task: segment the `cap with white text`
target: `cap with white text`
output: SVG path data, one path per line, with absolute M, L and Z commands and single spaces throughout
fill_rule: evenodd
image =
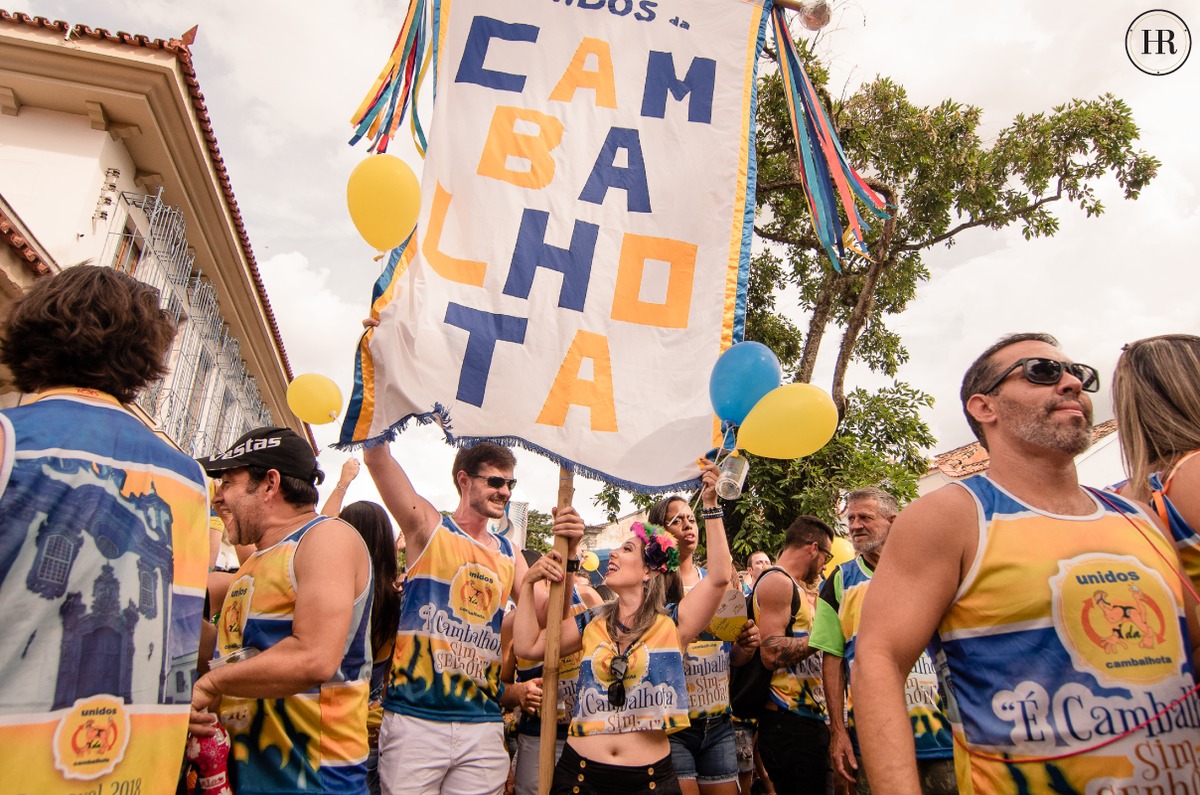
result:
M 297 478 L 311 484 L 323 482 L 324 474 L 318 467 L 312 447 L 305 440 L 290 429 L 281 427 L 263 427 L 249 431 L 241 437 L 225 452 L 197 460 L 210 477 L 219 477 L 220 472 L 243 467 L 257 467 L 277 470 L 283 475 Z

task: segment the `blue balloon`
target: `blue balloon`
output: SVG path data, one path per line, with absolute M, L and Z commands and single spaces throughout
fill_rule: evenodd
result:
M 743 342 L 732 346 L 721 355 L 714 366 L 710 379 L 710 398 L 716 415 L 722 420 L 739 426 L 758 401 L 764 396 L 781 385 L 782 372 L 778 357 L 766 346 L 757 342 Z

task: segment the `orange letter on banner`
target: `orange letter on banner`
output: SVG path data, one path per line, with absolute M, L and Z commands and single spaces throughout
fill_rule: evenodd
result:
M 616 432 L 618 428 L 616 419 L 610 353 L 606 336 L 580 330 L 576 335 L 566 355 L 536 423 L 562 427 L 565 423 L 569 405 L 587 406 L 590 410 L 591 431 Z M 578 377 L 584 357 L 593 362 L 593 380 L 585 380 Z
M 688 326 L 696 260 L 698 249 L 697 245 L 671 239 L 638 235 L 627 233 L 623 239 L 615 285 L 612 319 L 665 328 L 684 328 Z M 640 291 L 645 275 L 647 259 L 668 263 L 669 273 L 665 303 L 651 303 L 640 300 Z
M 489 177 L 508 182 L 519 187 L 538 189 L 545 187 L 553 180 L 556 165 L 549 153 L 561 143 L 564 128 L 562 122 L 555 117 L 532 110 L 501 105 L 495 109 L 477 172 L 480 176 Z M 526 160 L 529 164 L 528 171 L 514 171 L 507 166 L 510 157 Z M 540 132 L 535 135 L 516 132 L 517 122 L 536 125 Z
M 610 44 L 602 40 L 590 38 L 584 38 L 574 56 L 571 63 L 549 97 L 552 101 L 572 102 L 577 88 L 589 88 L 595 91 L 595 106 L 616 109 L 615 84 L 610 48 Z M 588 55 L 596 55 L 597 67 L 594 71 L 586 69 Z
M 452 197 L 439 182 L 436 187 L 422 252 L 434 271 L 447 280 L 480 287 L 483 285 L 488 263 L 456 258 L 441 251 L 440 244 L 446 216 Z

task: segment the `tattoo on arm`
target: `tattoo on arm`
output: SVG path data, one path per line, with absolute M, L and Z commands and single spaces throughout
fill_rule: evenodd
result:
M 808 648 L 808 638 L 800 638 L 780 636 L 773 636 L 761 642 L 763 660 L 769 668 L 777 669 L 791 666 L 810 656 L 817 650 Z
M 806 657 L 811 657 L 817 648 L 809 648 L 809 638 L 787 638 L 783 635 L 773 635 L 766 640 L 762 641 L 762 652 L 763 662 L 768 664 L 769 668 L 780 669 L 796 664 Z

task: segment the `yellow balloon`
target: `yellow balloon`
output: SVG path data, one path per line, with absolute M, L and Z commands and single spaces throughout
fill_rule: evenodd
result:
M 324 424 L 332 422 L 339 415 L 342 404 L 342 396 L 340 390 L 334 382 L 326 376 L 310 373 L 296 376 L 289 386 L 287 392 L 287 403 L 295 415 L 304 422 L 311 424 Z
M 358 164 L 350 175 L 347 187 L 347 202 L 350 215 L 358 232 L 369 245 L 381 251 L 391 250 L 405 241 L 415 227 L 420 208 L 421 196 L 419 182 L 412 169 L 402 160 L 392 155 L 383 154 L 371 156 Z
M 823 577 L 827 578 L 831 576 L 834 570 L 843 563 L 853 560 L 856 556 L 852 543 L 847 539 L 840 536 L 836 536 L 832 544 L 831 549 L 833 556 L 823 570 Z
M 599 565 L 599 559 L 597 554 L 593 551 L 587 551 L 581 559 L 581 568 L 586 571 L 593 572 L 597 570 Z
M 756 455 L 780 459 L 791 459 L 810 455 L 823 447 L 832 438 L 838 423 L 837 409 L 830 395 L 818 387 L 805 383 L 791 383 L 774 389 L 758 401 L 748 414 L 737 433 L 737 443 L 740 448 Z

